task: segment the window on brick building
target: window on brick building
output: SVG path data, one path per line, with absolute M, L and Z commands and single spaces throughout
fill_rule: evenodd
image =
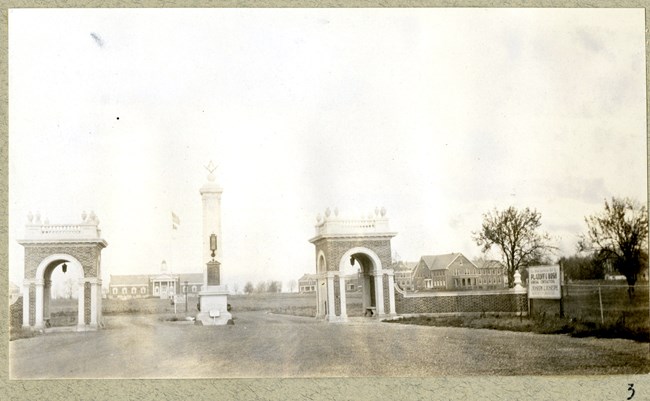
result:
M 126 295 L 127 293 L 127 288 L 122 288 L 122 294 Z
M 192 292 L 196 292 L 197 291 L 197 287 L 196 286 L 192 286 Z
M 117 288 L 113 288 L 112 291 L 114 295 L 117 295 L 118 294 L 118 290 Z
M 146 294 L 146 287 L 141 287 L 141 294 Z
M 137 294 L 137 289 L 134 287 L 132 287 L 131 292 L 131 294 Z

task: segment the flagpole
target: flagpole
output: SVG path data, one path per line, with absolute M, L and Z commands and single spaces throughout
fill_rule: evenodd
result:
M 171 267 L 170 270 L 170 275 L 173 274 L 173 270 L 175 266 L 174 264 L 176 259 L 174 254 L 176 247 L 176 238 L 175 231 L 177 231 L 180 225 L 180 220 L 178 216 L 172 211 L 171 213 L 172 217 L 172 228 L 170 238 L 170 258 L 171 258 L 170 262 Z M 176 283 L 174 285 L 174 295 L 176 294 L 178 289 Z M 179 280 L 178 286 L 179 288 L 181 284 Z
M 174 213 L 172 210 L 172 228 L 170 234 L 169 240 L 170 242 L 169 246 L 170 254 L 169 272 L 168 272 L 170 276 L 173 276 L 174 260 L 174 233 L 176 225 L 175 224 L 174 217 Z M 172 294 L 172 298 L 175 302 L 174 296 L 176 292 L 176 284 L 174 284 L 174 290 Z M 175 303 L 174 301 L 174 306 L 176 310 L 176 307 Z

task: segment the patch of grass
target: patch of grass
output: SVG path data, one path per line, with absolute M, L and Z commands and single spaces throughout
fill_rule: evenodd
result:
M 22 327 L 18 327 L 16 328 L 12 327 L 10 330 L 10 336 L 9 340 L 12 341 L 20 339 L 30 338 L 35 336 L 37 333 L 31 330 L 27 329 L 22 329 Z
M 187 321 L 191 321 L 186 319 L 189 317 L 194 317 L 194 315 L 190 313 L 186 313 L 182 312 L 184 313 L 171 314 L 167 314 L 161 315 L 157 320 L 171 322 Z
M 647 326 L 630 326 L 623 318 L 613 323 L 600 324 L 589 321 L 582 321 L 575 319 L 560 318 L 556 316 L 539 315 L 531 318 L 524 318 L 509 316 L 467 316 L 435 317 L 427 316 L 407 317 L 386 321 L 392 323 L 411 324 L 444 327 L 458 327 L 488 329 L 522 332 L 532 332 L 542 334 L 566 334 L 577 337 L 618 338 L 629 339 L 641 342 L 650 342 L 650 333 Z

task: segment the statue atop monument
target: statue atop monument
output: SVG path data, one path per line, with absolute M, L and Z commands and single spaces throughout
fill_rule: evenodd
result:
M 209 163 L 206 167 L 205 165 L 204 167 L 208 172 L 208 180 L 211 182 L 215 181 L 216 176 L 215 178 L 214 172 L 217 169 L 218 165 L 215 165 L 211 159 Z

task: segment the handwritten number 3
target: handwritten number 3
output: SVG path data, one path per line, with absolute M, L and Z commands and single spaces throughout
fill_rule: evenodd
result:
M 631 391 L 631 393 L 627 400 L 631 400 L 634 397 L 635 393 L 635 389 L 633 388 L 634 384 L 632 383 L 627 385 L 629 385 L 628 391 Z

